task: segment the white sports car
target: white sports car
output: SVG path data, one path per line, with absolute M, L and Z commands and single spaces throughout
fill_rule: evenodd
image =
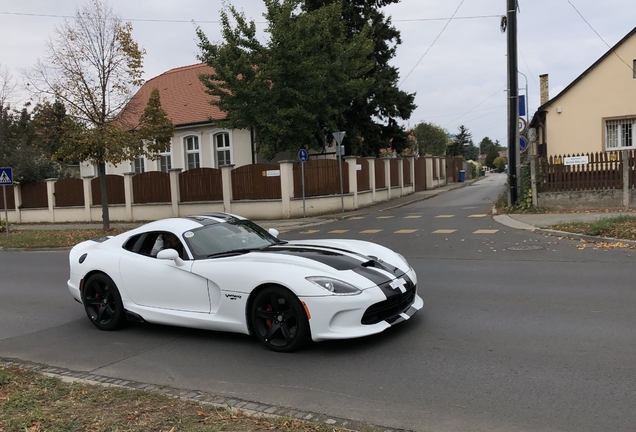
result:
M 156 221 L 116 236 L 82 242 L 70 251 L 70 276 L 68 286 L 73 297 L 84 306 L 89 319 L 98 329 L 111 330 L 121 327 L 128 319 L 160 324 L 253 334 L 267 347 L 276 351 L 291 351 L 299 348 L 310 339 L 317 341 L 360 337 L 375 334 L 408 319 L 424 306 L 418 294 L 416 274 L 404 257 L 378 244 L 356 240 L 321 240 L 281 241 L 275 229 L 267 231 L 247 219 L 225 213 L 211 213 Z

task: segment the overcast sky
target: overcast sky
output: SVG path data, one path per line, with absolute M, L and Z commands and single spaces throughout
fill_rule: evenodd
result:
M 393 63 L 400 71 L 400 88 L 408 92 L 416 92 L 416 109 L 408 123 L 412 126 L 423 121 L 435 123 L 453 133 L 464 124 L 472 134 L 476 145 L 486 136 L 505 145 L 507 141 L 506 119 L 507 39 L 500 29 L 500 16 L 506 14 L 506 0 L 403 0 L 384 9 L 401 32 L 402 40 Z M 636 8 L 633 0 L 519 0 L 518 29 L 518 70 L 527 77 L 529 111 L 533 114 L 539 104 L 539 74 L 549 74 L 551 98 L 563 89 L 636 26 Z M 194 20 L 202 28 L 212 42 L 220 41 L 219 11 L 222 6 L 222 0 L 109 0 L 114 12 L 133 25 L 133 36 L 147 52 L 145 59 L 145 78 L 150 79 L 170 69 L 198 62 Z M 11 72 L 15 80 L 21 82 L 22 70 L 31 68 L 37 60 L 45 58 L 45 42 L 66 17 L 72 17 L 82 0 L 1 0 L 0 5 L 0 64 Z M 262 14 L 264 9 L 262 0 L 228 0 L 257 22 L 262 38 L 266 37 Z M 525 94 L 526 78 L 519 74 L 520 93 Z M 624 59 L 630 66 L 633 59 Z

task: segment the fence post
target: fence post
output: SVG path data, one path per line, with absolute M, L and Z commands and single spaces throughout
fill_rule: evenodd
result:
M 91 206 L 92 202 L 92 194 L 91 181 L 96 176 L 86 176 L 82 178 L 83 184 L 84 205 L 85 213 L 85 221 L 92 222 Z
M 447 184 L 447 180 L 446 163 L 446 158 L 440 158 L 440 165 L 439 169 L 440 177 L 440 186 L 443 186 Z M 443 179 L 443 183 L 442 185 L 442 181 Z
M 623 206 L 625 209 L 629 209 L 630 203 L 629 174 L 629 154 L 628 150 L 623 150 L 621 155 L 622 161 L 622 166 L 623 188 Z
M 405 156 L 409 163 L 410 179 L 412 186 L 412 191 L 414 194 L 416 190 L 415 179 L 415 157 L 414 155 Z
M 397 165 L 398 169 L 398 182 L 400 190 L 400 195 L 398 196 L 404 196 L 404 169 L 403 160 L 404 159 L 400 158 Z
M 390 157 L 381 157 L 383 164 L 384 162 L 385 174 L 385 185 L 387 188 L 387 199 L 390 200 L 391 198 L 391 184 L 390 169 L 391 171 L 390 164 Z
M 537 187 L 536 180 L 536 156 L 532 155 L 531 154 L 530 159 L 531 179 L 532 201 L 532 206 L 536 208 L 538 205 Z
M 22 199 L 21 194 L 21 186 L 18 184 L 14 184 L 14 196 L 15 212 L 16 220 L 17 224 L 22 222 L 21 217 Z
M 224 165 L 220 167 L 221 171 L 222 179 L 222 186 L 223 198 L 224 212 L 231 213 L 232 189 L 232 184 L 231 173 L 234 168 L 234 163 L 229 165 Z
M 173 168 L 169 170 L 171 198 L 172 217 L 179 217 L 180 188 L 179 181 L 179 176 L 182 171 L 182 168 Z
M 372 202 L 376 202 L 376 189 L 375 168 L 375 164 L 376 160 L 375 157 L 368 157 L 364 158 L 368 161 L 369 175 L 369 185 L 372 195 Z
M 425 157 L 426 171 L 426 190 L 430 190 L 434 189 L 433 174 L 433 168 L 434 158 L 430 157 Z
M 343 158 L 347 164 L 348 168 L 349 180 L 349 192 L 353 194 L 353 210 L 358 209 L 358 197 L 357 174 L 357 156 L 347 156 Z
M 133 220 L 132 207 L 133 198 L 132 181 L 132 177 L 136 174 L 133 172 L 127 172 L 123 174 L 124 178 L 124 190 L 125 200 L 126 216 L 126 220 L 131 221 Z
M 291 200 L 294 196 L 294 182 L 293 171 L 294 161 L 290 160 L 284 160 L 279 162 L 281 175 L 280 178 L 281 184 L 282 212 L 282 216 L 285 220 L 291 218 Z
M 55 182 L 59 179 L 55 178 L 46 179 L 47 199 L 49 215 L 51 222 L 55 222 L 55 212 L 54 214 L 55 200 L 54 188 Z

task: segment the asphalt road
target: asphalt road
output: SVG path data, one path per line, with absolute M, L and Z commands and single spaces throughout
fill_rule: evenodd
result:
M 426 431 L 632 431 L 636 422 L 636 303 L 634 251 L 581 249 L 579 243 L 508 228 L 485 216 L 503 186 L 503 177 L 493 176 L 474 184 L 409 206 L 280 234 L 287 239 L 330 237 L 363 238 L 389 246 L 406 256 L 417 271 L 425 309 L 409 321 L 382 334 L 358 340 L 318 343 L 299 353 L 279 354 L 267 351 L 247 336 L 138 324 L 117 332 L 100 332 L 88 322 L 81 306 L 72 300 L 65 286 L 68 271 L 67 252 L 0 252 L 0 357 L 20 359 L 81 371 L 213 393 L 333 415 L 398 428 Z

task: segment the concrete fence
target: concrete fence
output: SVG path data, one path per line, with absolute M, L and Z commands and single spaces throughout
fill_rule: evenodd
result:
M 123 178 L 125 199 L 123 204 L 109 204 L 109 216 L 112 221 L 142 221 L 181 216 L 205 212 L 228 212 L 254 219 L 282 219 L 302 217 L 304 213 L 309 216 L 353 210 L 414 193 L 415 191 L 434 189 L 445 185 L 447 181 L 445 159 L 437 157 L 420 158 L 418 165 L 412 155 L 403 159 L 379 158 L 365 158 L 368 163 L 368 181 L 364 180 L 364 190 L 359 191 L 357 171 L 361 170 L 360 158 L 352 156 L 343 158 L 342 170 L 348 170 L 348 193 L 323 196 L 302 197 L 302 191 L 294 191 L 294 168 L 301 169 L 296 161 L 282 161 L 278 163 L 281 189 L 281 199 L 233 200 L 232 173 L 234 165 L 221 166 L 222 188 L 222 200 L 183 202 L 180 198 L 179 175 L 183 169 L 173 169 L 169 171 L 170 187 L 170 202 L 136 204 L 134 198 L 133 178 L 136 173 L 124 173 Z M 92 205 L 94 192 L 91 183 L 94 177 L 87 177 L 83 180 L 83 206 L 56 206 L 55 184 L 59 179 L 47 179 L 46 184 L 47 205 L 39 208 L 25 208 L 22 204 L 22 188 L 18 184 L 13 187 L 13 208 L 8 206 L 8 221 L 15 223 L 40 223 L 95 222 L 102 220 L 101 205 Z M 383 188 L 376 188 L 376 164 L 383 164 L 384 171 Z M 390 170 L 397 168 L 397 183 Z M 421 170 L 426 172 L 416 173 L 416 167 Z M 422 184 L 417 185 L 417 178 Z

